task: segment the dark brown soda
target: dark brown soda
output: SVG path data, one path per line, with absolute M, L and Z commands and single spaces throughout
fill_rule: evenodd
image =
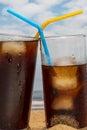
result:
M 32 41 L 30 42 L 26 41 L 22 43 L 24 44 L 26 50 L 22 54 L 22 52 L 16 54 L 8 53 L 10 52 L 6 53 L 2 52 L 2 48 L 3 44 L 6 44 L 6 41 L 5 43 L 1 42 L 0 45 L 0 129 L 9 130 L 14 130 L 23 129 L 27 127 L 29 122 L 30 110 L 31 102 L 31 98 L 33 86 L 34 76 L 36 60 L 37 52 L 37 45 L 38 47 L 37 41 Z M 9 41 L 9 44 L 12 44 L 12 42 Z
M 44 98 L 45 108 L 46 120 L 46 124 L 47 128 L 51 127 L 57 124 L 63 124 L 71 126 L 75 128 L 82 128 L 87 127 L 87 66 L 86 64 L 82 64 L 82 65 L 63 66 L 50 66 L 42 65 L 43 82 Z M 73 81 L 69 83 L 65 83 L 66 79 L 68 81 L 73 79 Z M 65 81 L 61 83 L 59 79 L 59 78 L 63 80 Z M 69 87 L 71 86 L 68 86 L 69 84 L 72 85 L 70 89 Z M 56 80 L 55 81 L 53 80 L 56 76 Z M 64 85 L 64 82 L 66 86 L 62 86 Z M 68 79 L 67 77 L 68 75 Z M 61 86 L 58 86 L 59 85 Z M 64 87 L 66 88 L 63 88 Z

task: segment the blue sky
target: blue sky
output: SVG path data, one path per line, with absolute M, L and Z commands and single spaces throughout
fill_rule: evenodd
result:
M 50 18 L 54 17 L 74 11 L 81 9 L 83 10 L 83 14 L 58 22 L 54 23 L 50 25 L 44 30 L 44 34 L 47 36 L 52 35 L 56 35 L 73 34 L 79 34 L 77 33 L 87 34 L 87 0 L 0 0 L 0 33 L 8 33 L 21 34 L 25 34 L 29 36 L 34 36 L 37 31 L 38 30 L 34 28 L 15 17 L 10 14 L 8 14 L 6 10 L 9 8 L 27 17 L 41 25 L 44 21 Z M 41 84 L 41 78 L 40 73 L 41 75 L 40 68 L 40 59 L 38 59 L 37 66 L 37 73 L 39 70 L 39 77 L 37 74 L 35 81 L 35 85 L 37 89 Z M 39 57 L 37 58 L 40 58 L 40 56 L 38 53 Z
M 30 35 L 34 36 L 37 30 L 29 25 L 11 15 L 12 14 L 9 14 L 5 11 L 9 8 L 12 9 L 17 12 L 36 22 L 41 25 L 44 21 L 50 18 L 54 17 L 75 11 L 79 9 L 82 9 L 84 13 L 81 15 L 76 16 L 59 22 L 54 23 L 50 25 L 44 30 L 44 34 L 47 35 L 60 35 L 74 33 L 86 33 L 87 23 L 87 1 L 85 0 L 49 0 L 43 0 L 45 1 L 39 0 L 0 0 L 0 32 L 4 32 L 6 33 L 9 29 L 9 33 L 23 34 Z

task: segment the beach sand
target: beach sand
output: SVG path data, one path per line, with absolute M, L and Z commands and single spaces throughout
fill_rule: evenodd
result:
M 62 125 L 60 124 L 53 127 L 49 129 L 46 129 L 45 124 L 45 115 L 44 110 L 33 110 L 31 111 L 30 120 L 30 124 L 31 130 L 77 130 L 77 129 L 64 125 Z
M 29 122 L 31 129 L 32 130 L 44 130 L 45 126 L 45 115 L 44 110 L 33 110 L 31 111 L 30 120 L 30 124 Z

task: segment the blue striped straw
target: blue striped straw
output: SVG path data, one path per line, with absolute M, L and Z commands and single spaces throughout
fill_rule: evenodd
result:
M 6 11 L 13 15 L 27 23 L 33 26 L 39 30 L 37 31 L 39 31 L 42 42 L 44 49 L 44 51 L 46 55 L 47 60 L 49 65 L 53 65 L 52 64 L 49 51 L 47 46 L 46 42 L 42 28 L 36 23 L 33 21 L 29 19 L 28 19 L 25 17 L 17 13 L 10 9 L 9 9 Z

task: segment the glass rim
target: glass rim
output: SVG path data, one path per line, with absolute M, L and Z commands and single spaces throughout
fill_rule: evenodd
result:
M 16 34 L 4 33 L 0 33 L 0 41 L 38 41 L 39 39 L 40 38 L 36 38 L 32 36 L 29 36 L 20 34 Z M 4 40 L 4 38 L 5 38 L 5 39 Z
M 60 38 L 65 38 L 76 37 L 80 36 L 85 37 L 87 36 L 84 34 L 69 34 L 71 35 L 66 34 L 67 35 L 54 36 L 56 35 L 44 37 L 47 39 Z M 41 39 L 41 38 L 40 37 L 40 39 Z

